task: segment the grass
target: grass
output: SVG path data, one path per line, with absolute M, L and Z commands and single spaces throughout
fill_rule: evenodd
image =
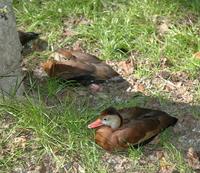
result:
M 0 121 L 4 121 L 9 118 L 12 120 L 8 127 L 4 129 L 5 131 L 0 141 L 3 150 L 10 149 L 9 153 L 4 153 L 0 160 L 0 169 L 6 172 L 10 170 L 14 164 L 22 167 L 26 167 L 30 164 L 31 156 L 34 156 L 36 163 L 40 164 L 44 156 L 49 155 L 51 156 L 56 167 L 54 167 L 54 171 L 60 171 L 72 163 L 76 162 L 87 172 L 107 172 L 107 167 L 102 163 L 101 158 L 105 153 L 93 142 L 93 133 L 91 130 L 87 130 L 87 124 L 95 118 L 98 113 L 98 110 L 102 109 L 102 104 L 98 105 L 94 108 L 91 108 L 88 101 L 77 104 L 77 98 L 69 98 L 56 106 L 52 107 L 47 107 L 43 102 L 39 102 L 28 97 L 24 100 L 19 101 L 15 100 L 12 101 L 8 100 L 1 102 Z M 172 145 L 168 142 L 170 134 L 167 130 L 166 132 L 162 134 L 160 144 L 166 148 L 168 162 L 175 164 L 180 172 L 184 172 L 185 170 L 189 170 L 189 168 L 184 161 L 180 151 L 173 146 L 174 153 L 170 148 Z M 127 158 L 134 161 L 133 169 L 136 165 L 138 171 L 154 171 L 158 170 L 159 166 L 149 164 L 143 167 L 139 165 L 139 160 L 143 157 L 143 148 L 141 147 L 135 149 L 130 147 Z M 133 105 L 137 105 L 141 101 L 131 100 L 125 104 L 118 104 L 118 107 Z M 26 137 L 24 142 L 15 142 L 18 138 L 20 139 L 24 136 Z M 22 162 L 22 158 L 25 160 Z
M 198 36 L 200 22 L 198 14 L 199 14 L 199 6 L 197 2 L 193 0 L 191 4 L 187 6 L 184 0 L 175 2 L 169 0 L 161 1 L 131 1 L 127 2 L 123 1 L 111 1 L 107 2 L 102 0 L 75 1 L 61 0 L 41 2 L 37 0 L 29 1 L 25 1 L 16 1 L 15 6 L 18 25 L 29 30 L 41 31 L 51 45 L 56 47 L 65 46 L 76 41 L 77 39 L 81 39 L 84 43 L 85 47 L 89 52 L 100 51 L 102 59 L 112 59 L 117 60 L 127 58 L 129 52 L 139 52 L 137 59 L 144 61 L 148 60 L 151 64 L 140 63 L 135 73 L 140 76 L 150 76 L 155 74 L 160 68 L 160 58 L 165 57 L 171 62 L 172 66 L 168 67 L 168 70 L 176 72 L 177 71 L 185 71 L 195 78 L 198 73 L 200 65 L 199 61 L 196 61 L 192 55 L 200 49 L 200 40 Z M 91 24 L 78 24 L 73 26 L 69 21 L 65 23 L 69 29 L 71 27 L 77 32 L 76 36 L 63 38 L 61 43 L 59 41 L 63 31 L 63 22 L 71 19 L 71 22 L 76 22 L 81 16 Z M 170 21 L 170 31 L 161 38 L 158 37 L 156 28 L 157 16 L 161 16 Z M 188 23 L 187 15 L 191 15 L 193 21 L 192 26 Z
M 167 150 L 168 154 L 168 162 L 171 162 L 171 164 L 175 164 L 174 165 L 177 169 L 179 172 L 191 172 L 193 171 L 189 168 L 184 160 L 182 153 L 179 151 L 178 150 L 176 147 L 171 144 L 167 144 L 167 142 L 164 147 Z
M 100 165 L 99 161 L 100 153 L 97 149 L 93 142 L 89 138 L 89 130 L 87 130 L 87 124 L 91 119 L 91 115 L 94 110 L 86 109 L 79 110 L 75 107 L 73 102 L 69 101 L 53 109 L 47 108 L 42 104 L 37 104 L 30 99 L 29 99 L 20 103 L 16 102 L 8 103 L 12 106 L 7 106 L 9 104 L 1 103 L 2 110 L 1 117 L 3 119 L 4 114 L 7 113 L 15 117 L 15 124 L 7 133 L 7 139 L 1 139 L 1 144 L 7 146 L 10 141 L 12 141 L 27 129 L 31 130 L 36 137 L 28 136 L 32 139 L 25 141 L 25 143 L 32 148 L 42 147 L 44 149 L 40 149 L 42 154 L 47 152 L 52 154 L 55 159 L 62 156 L 65 160 L 56 160 L 65 163 L 72 161 L 75 156 L 78 160 L 77 156 L 81 159 L 77 161 L 79 161 L 88 171 L 100 170 Z M 21 160 L 17 160 L 22 157 L 24 153 L 23 148 L 16 146 L 12 146 L 16 149 L 5 156 L 1 162 L 5 168 L 10 168 L 13 163 L 21 163 Z M 31 151 L 32 154 L 35 151 Z M 59 154 L 55 153 L 58 152 Z
M 134 70 L 134 75 L 138 77 L 152 77 L 161 70 L 167 70 L 173 72 L 185 71 L 189 74 L 191 79 L 195 79 L 198 75 L 200 66 L 200 62 L 192 56 L 200 50 L 200 40 L 199 36 L 200 18 L 199 14 L 200 6 L 197 0 L 193 0 L 189 2 L 186 0 L 180 0 L 176 1 L 168 0 L 159 1 L 155 0 L 147 0 L 143 1 L 135 0 L 128 1 L 122 0 L 109 1 L 101 0 L 47 0 L 43 1 L 37 0 L 14 0 L 14 8 L 18 27 L 28 31 L 42 32 L 43 38 L 48 41 L 50 50 L 44 53 L 35 53 L 27 57 L 32 66 L 33 57 L 37 56 L 41 60 L 47 59 L 49 52 L 59 47 L 71 47 L 77 40 L 81 40 L 86 51 L 91 53 L 100 52 L 100 58 L 106 60 L 120 60 L 129 58 L 131 53 L 137 53 L 135 60 L 138 68 Z M 8 172 L 15 164 L 27 168 L 32 156 L 34 156 L 35 162 L 39 164 L 42 160 L 44 155 L 50 154 L 57 166 L 53 170 L 67 169 L 67 166 L 76 162 L 87 172 L 108 172 L 108 168 L 102 163 L 101 158 L 105 153 L 93 143 L 93 132 L 87 129 L 87 124 L 107 105 L 114 104 L 118 107 L 139 105 L 143 105 L 145 101 L 137 97 L 122 103 L 116 103 L 111 99 L 102 99 L 95 107 L 91 107 L 87 97 L 81 98 L 68 97 L 52 106 L 47 106 L 44 102 L 43 97 L 47 97 L 52 98 L 63 90 L 67 86 L 74 84 L 63 83 L 61 85 L 59 80 L 52 79 L 42 86 L 38 85 L 35 81 L 30 81 L 30 89 L 24 100 L 2 100 L 0 108 L 0 121 L 2 124 L 3 132 L 0 136 L 1 149 L 5 152 L 0 157 L 0 170 Z M 190 168 L 186 164 L 180 151 L 175 147 L 167 142 L 169 135 L 167 131 L 161 138 L 161 145 L 168 154 L 167 161 L 174 165 L 181 172 L 190 172 Z M 138 166 L 139 159 L 143 157 L 143 148 L 137 149 L 129 149 L 127 158 L 137 161 L 135 166 L 142 171 L 151 172 L 158 170 L 159 164 L 147 165 L 143 168 Z M 160 15 L 164 21 L 169 21 L 169 31 L 161 37 L 157 30 Z M 76 35 L 69 37 L 63 37 L 63 29 L 68 28 L 74 31 Z M 167 58 L 171 65 L 163 69 L 160 62 L 162 58 Z M 22 136 L 26 136 L 25 142 L 13 142 Z M 36 92 L 37 97 L 33 98 L 29 96 L 32 91 Z M 154 95 L 161 97 L 162 91 L 158 90 Z M 3 126 L 4 121 L 8 121 L 9 127 Z M 188 16 L 191 16 L 192 25 L 188 20 Z M 199 89 L 195 98 L 199 99 Z M 25 151 L 28 147 L 31 151 Z M 21 161 L 25 158 L 25 162 Z

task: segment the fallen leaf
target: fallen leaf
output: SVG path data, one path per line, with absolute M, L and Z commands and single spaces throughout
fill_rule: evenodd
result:
M 85 170 L 78 162 L 74 162 L 72 166 L 73 168 L 74 173 L 85 173 Z
M 155 22 L 157 30 L 158 35 L 162 36 L 167 33 L 170 29 L 170 23 L 168 19 L 166 17 L 162 16 L 156 16 L 155 18 Z
M 183 72 L 180 71 L 180 72 L 173 73 L 171 76 L 171 80 L 174 82 L 181 82 L 179 81 L 183 82 L 181 81 L 187 81 L 189 77 L 189 75 L 185 72 L 181 71 Z
M 66 29 L 66 27 L 63 31 L 63 36 L 68 36 L 68 37 L 76 35 L 77 34 L 73 31 L 69 29 Z
M 44 173 L 41 171 L 52 172 L 56 172 L 54 171 L 56 167 L 55 163 L 51 154 L 47 154 L 47 153 L 43 155 L 41 161 L 41 163 L 42 169 L 40 169 L 40 173 Z
M 158 76 L 162 77 L 164 79 L 169 79 L 171 74 L 169 73 L 171 72 L 167 71 L 163 70 L 164 71 L 160 71 L 158 74 Z
M 195 52 L 194 57 L 200 60 L 200 51 L 196 53 Z
M 28 68 L 24 67 L 23 67 L 20 69 L 24 72 L 28 72 Z
M 73 49 L 73 50 L 78 51 L 83 51 L 82 45 L 82 41 L 80 40 L 78 40 L 72 45 Z
M 140 92 L 144 92 L 145 88 L 143 84 L 136 84 L 136 90 Z
M 164 23 L 161 24 L 157 26 L 157 30 L 160 35 L 163 35 L 169 31 L 169 28 L 168 24 Z
M 39 168 L 39 173 L 46 173 L 47 171 L 47 170 L 45 165 L 42 161 L 41 164 Z
M 156 156 L 159 160 L 164 157 L 164 152 L 160 150 L 159 150 L 157 151 L 156 152 Z
M 193 13 L 186 13 L 185 16 L 184 16 L 178 20 L 178 24 L 181 25 L 192 26 L 196 23 L 198 22 L 198 15 Z
M 102 160 L 105 166 L 108 166 L 106 167 L 110 168 L 110 172 L 122 173 L 123 172 L 130 172 L 128 171 L 131 167 L 131 164 L 129 159 L 121 155 L 113 155 L 109 153 L 105 153 L 102 157 Z M 133 171 L 132 169 L 131 173 Z
M 166 83 L 165 87 L 164 85 L 164 90 L 168 92 L 170 92 L 176 89 L 176 87 L 175 86 L 170 84 L 171 83 Z
M 172 64 L 169 59 L 165 57 L 161 57 L 160 62 L 160 67 L 163 68 L 169 67 L 173 65 Z
M 188 150 L 187 155 L 187 161 L 189 165 L 190 166 L 194 169 L 200 169 L 200 160 L 198 155 L 197 152 L 194 151 L 194 148 L 190 147 Z
M 78 17 L 71 17 L 63 20 L 63 25 L 69 28 L 71 28 L 77 25 L 88 25 L 92 23 L 92 21 L 82 16 Z
M 33 70 L 33 74 L 35 78 L 36 77 L 38 79 L 44 79 L 42 78 L 47 77 L 47 73 L 43 70 L 43 68 L 39 66 L 38 68 L 37 66 L 37 68 Z
M 89 88 L 91 91 L 91 92 L 96 93 L 96 92 L 100 92 L 104 89 L 103 88 L 101 85 L 95 84 L 94 83 L 90 85 Z
M 134 68 L 134 64 L 133 60 L 129 59 L 130 60 L 126 60 L 119 62 L 119 67 L 121 68 L 122 72 L 124 75 L 125 76 L 127 76 L 133 73 Z
M 160 160 L 160 168 L 158 172 L 159 173 L 173 173 L 175 166 L 176 165 L 172 165 L 174 164 L 168 162 L 165 158 L 164 155 Z
M 19 137 L 15 137 L 14 139 L 14 143 L 19 147 L 25 148 L 27 141 L 27 140 L 26 136 L 21 136 Z

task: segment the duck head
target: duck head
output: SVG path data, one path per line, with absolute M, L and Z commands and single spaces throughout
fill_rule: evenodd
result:
M 122 124 L 122 118 L 115 108 L 109 107 L 111 108 L 108 108 L 102 112 L 100 118 L 99 118 L 90 124 L 89 123 L 88 128 L 96 128 L 102 126 L 108 126 L 112 128 L 112 129 L 116 129 L 120 127 Z

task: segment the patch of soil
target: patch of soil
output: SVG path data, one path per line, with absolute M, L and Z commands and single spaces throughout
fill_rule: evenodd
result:
M 184 151 L 187 151 L 191 146 L 195 151 L 200 152 L 200 121 L 196 118 L 195 118 L 191 115 L 187 115 L 179 117 L 179 120 L 177 124 L 174 128 L 174 131 L 177 139 L 176 140 L 176 146 Z

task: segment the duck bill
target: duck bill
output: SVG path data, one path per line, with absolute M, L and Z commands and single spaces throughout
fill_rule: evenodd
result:
M 97 120 L 88 125 L 88 129 L 89 128 L 91 129 L 96 128 L 103 125 L 102 121 L 100 120 L 102 119 L 97 119 Z

